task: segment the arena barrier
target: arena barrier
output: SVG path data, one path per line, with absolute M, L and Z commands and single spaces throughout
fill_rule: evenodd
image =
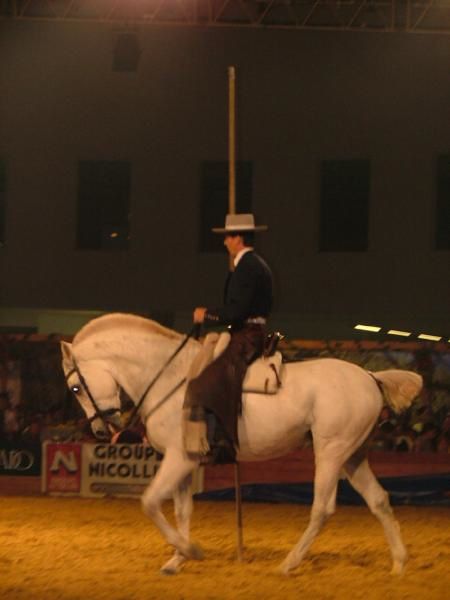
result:
M 139 497 L 157 471 L 161 459 L 151 447 L 133 444 L 54 443 L 47 442 L 43 445 L 42 458 L 42 493 L 54 495 L 77 495 L 85 497 L 101 497 L 106 496 Z M 371 457 L 372 468 L 384 487 L 389 493 L 393 504 L 422 504 L 450 505 L 450 455 L 382 452 L 372 452 Z M 313 491 L 314 460 L 312 449 L 307 448 L 280 459 L 250 463 L 241 463 L 242 496 L 244 501 L 311 504 Z M 213 467 L 202 467 L 196 473 L 194 480 L 194 491 L 198 499 L 213 500 L 234 500 L 234 474 L 232 465 Z M 338 502 L 342 504 L 362 504 L 362 500 L 346 481 L 340 481 L 338 488 Z
M 369 461 L 373 471 L 384 488 L 389 493 L 392 504 L 431 505 L 439 505 L 450 506 L 450 454 L 372 451 L 369 455 Z M 254 502 L 293 503 L 311 504 L 313 499 L 314 457 L 312 448 L 306 448 L 281 458 L 269 461 L 250 463 L 241 463 L 242 500 Z M 234 480 L 233 467 L 229 465 L 205 468 L 204 481 L 204 492 L 198 495 L 198 499 L 211 500 L 234 500 Z M 353 505 L 365 503 L 346 480 L 340 480 L 338 487 L 337 503 Z
M 119 495 L 139 496 L 159 466 L 158 456 L 148 446 L 144 452 L 141 446 L 127 445 L 111 446 L 103 444 L 59 443 L 44 443 L 42 450 L 39 444 L 12 444 L 0 443 L 0 495 L 68 494 L 92 496 Z M 417 453 L 372 451 L 370 455 L 370 463 L 376 475 L 390 493 L 394 503 L 447 503 L 449 495 L 450 455 L 441 453 Z M 312 449 L 306 448 L 279 459 L 252 463 L 240 463 L 244 500 L 279 502 L 311 502 L 314 461 Z M 234 474 L 232 465 L 202 468 L 197 475 L 195 488 L 200 497 L 224 499 L 233 497 Z M 339 487 L 339 502 L 344 503 L 360 502 L 359 497 L 342 481 Z
M 382 478 L 378 481 L 389 494 L 391 505 L 431 505 L 450 506 L 450 474 L 410 477 Z M 241 492 L 243 501 L 252 502 L 287 503 L 312 504 L 313 498 L 313 482 L 307 483 L 243 484 Z M 360 505 L 366 504 L 362 498 L 345 479 L 338 483 L 337 504 Z M 234 488 L 225 488 L 199 494 L 197 498 L 203 500 L 228 501 L 235 500 Z

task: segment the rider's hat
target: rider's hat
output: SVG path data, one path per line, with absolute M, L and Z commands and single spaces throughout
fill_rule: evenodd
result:
M 211 230 L 215 233 L 227 234 L 225 233 L 240 233 L 264 231 L 268 229 L 267 225 L 255 225 L 254 214 L 227 214 L 226 216 L 224 228 L 214 228 Z

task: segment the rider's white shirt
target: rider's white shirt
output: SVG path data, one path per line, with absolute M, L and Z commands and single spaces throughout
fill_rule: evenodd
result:
M 244 254 L 248 252 L 253 250 L 253 248 L 251 247 L 245 247 L 238 253 L 234 259 L 234 267 L 237 267 L 238 264 Z

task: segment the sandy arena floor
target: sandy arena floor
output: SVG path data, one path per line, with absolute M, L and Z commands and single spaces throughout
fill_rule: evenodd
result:
M 389 575 L 390 558 L 380 525 L 364 507 L 340 507 L 317 540 L 301 566 L 288 578 L 275 573 L 275 569 L 298 538 L 307 521 L 309 507 L 293 505 L 244 504 L 244 563 L 235 562 L 235 520 L 233 503 L 196 503 L 192 536 L 205 549 L 205 561 L 188 563 L 181 574 L 170 577 L 159 575 L 159 567 L 171 556 L 171 550 L 141 512 L 139 501 L 114 499 L 92 500 L 74 498 L 18 497 L 2 497 L 0 503 L 0 599 L 5 600 L 99 600 L 206 599 L 210 600 L 319 599 L 377 599 L 388 600 L 417 598 L 444 600 L 450 597 L 450 508 L 398 507 L 396 511 L 411 556 L 405 573 L 400 579 Z

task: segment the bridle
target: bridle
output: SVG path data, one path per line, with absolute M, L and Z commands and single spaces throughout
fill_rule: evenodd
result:
M 106 431 L 110 428 L 110 424 L 107 419 L 121 410 L 117 408 L 113 408 L 104 410 L 100 409 L 92 394 L 86 381 L 80 370 L 75 358 L 73 358 L 73 367 L 66 375 L 66 383 L 73 373 L 76 373 L 79 379 L 81 386 L 85 392 L 94 409 L 94 414 L 86 420 L 89 424 L 98 417 L 103 423 Z M 75 386 L 71 386 L 71 391 L 76 394 Z
M 137 416 L 148 393 L 156 383 L 169 365 L 184 347 L 191 337 L 198 339 L 200 332 L 200 326 L 195 323 L 191 330 L 185 337 L 179 345 L 146 387 L 139 400 L 135 405 L 123 429 L 124 430 L 131 426 L 135 421 Z M 98 417 L 102 422 L 106 431 L 110 430 L 111 424 L 107 419 L 117 413 L 121 413 L 121 408 L 112 408 L 104 410 L 100 409 L 82 373 L 74 357 L 72 357 L 73 363 L 73 367 L 65 376 L 66 383 L 73 373 L 77 374 L 81 386 L 85 392 L 94 410 L 94 414 L 86 420 L 90 423 Z M 150 412 L 145 415 L 144 422 L 170 398 L 186 381 L 186 377 L 184 377 L 153 407 Z M 78 386 L 73 386 L 69 388 L 75 394 L 77 390 L 73 389 Z

